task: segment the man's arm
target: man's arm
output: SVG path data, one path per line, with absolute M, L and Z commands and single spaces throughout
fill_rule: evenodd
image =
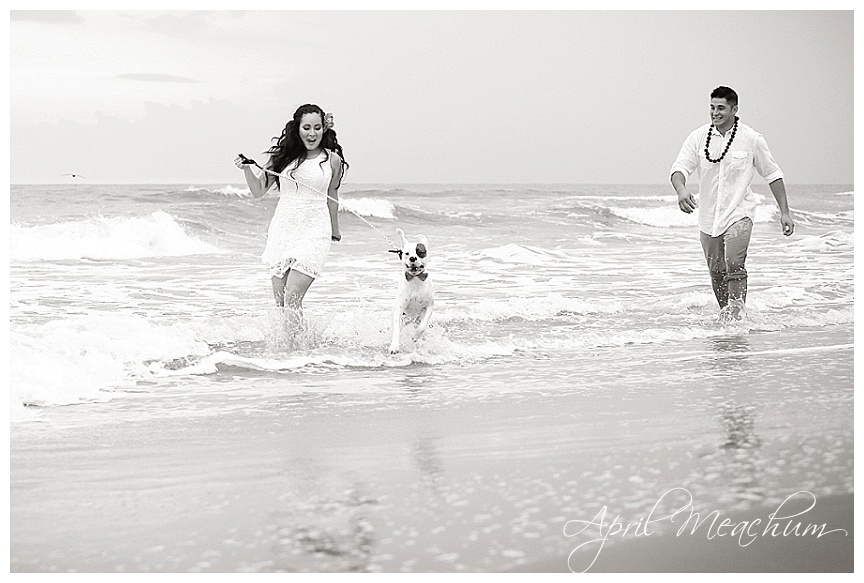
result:
M 671 182 L 678 196 L 678 200 L 679 208 L 684 212 L 690 214 L 697 208 L 697 202 L 693 196 L 686 187 L 686 179 L 684 175 L 681 171 L 674 171 L 671 176 Z
M 788 236 L 793 234 L 795 225 L 789 210 L 784 180 L 780 178 L 769 183 L 771 191 L 778 205 L 781 215 L 780 220 L 784 235 Z
M 684 212 L 690 214 L 697 208 L 697 202 L 686 186 L 686 180 L 696 169 L 698 165 L 698 137 L 700 130 L 698 129 L 690 133 L 682 145 L 676 159 L 671 168 L 671 182 L 678 196 L 678 200 L 679 208 Z

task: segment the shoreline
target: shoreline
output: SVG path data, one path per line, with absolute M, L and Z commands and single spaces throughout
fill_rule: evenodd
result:
M 589 572 L 818 571 L 852 570 L 852 492 L 846 473 L 847 433 L 827 431 L 812 410 L 809 417 L 761 417 L 756 436 L 738 409 L 727 412 L 742 445 L 729 448 L 726 430 L 712 407 L 695 413 L 690 405 L 674 406 L 676 389 L 624 392 L 624 399 L 598 386 L 591 394 L 517 393 L 464 401 L 438 400 L 419 367 L 402 370 L 405 392 L 392 403 L 355 394 L 305 393 L 248 399 L 204 391 L 196 399 L 203 410 L 212 398 L 237 400 L 243 405 L 218 414 L 171 415 L 172 397 L 165 396 L 166 416 L 117 421 L 117 412 L 136 404 L 115 402 L 89 412 L 103 421 L 92 425 L 61 423 L 61 417 L 79 415 L 73 408 L 48 413 L 50 420 L 11 430 L 11 571 L 16 572 L 568 572 L 567 556 L 579 543 L 563 534 L 567 521 L 592 519 L 603 504 L 638 521 L 669 488 L 687 487 L 694 495 L 694 508 L 740 521 L 767 516 L 764 503 L 809 488 L 819 499 L 805 522 L 825 521 L 830 528 L 848 528 L 850 537 L 817 540 L 762 537 L 744 549 L 731 537 L 709 540 L 700 533 L 676 538 L 666 528 L 638 540 L 611 540 Z M 801 452 L 805 449 L 838 456 L 839 465 L 825 466 Z M 495 362 L 473 373 L 475 383 L 495 372 Z M 284 378 L 260 379 L 278 386 Z

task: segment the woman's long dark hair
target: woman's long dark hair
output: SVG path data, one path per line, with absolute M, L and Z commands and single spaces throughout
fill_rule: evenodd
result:
M 271 139 L 277 143 L 266 152 L 271 155 L 269 166 L 272 171 L 280 173 L 288 167 L 293 166 L 288 174 L 293 176 L 293 172 L 306 157 L 307 150 L 299 135 L 298 131 L 303 115 L 310 113 L 316 113 L 320 115 L 323 125 L 326 115 L 322 108 L 313 104 L 306 104 L 301 106 L 294 112 L 292 120 L 287 123 L 280 136 Z M 340 156 L 343 173 L 349 166 L 345 159 L 342 149 L 337 140 L 336 132 L 331 128 L 324 130 L 320 144 L 326 155 L 321 164 L 329 163 L 329 151 L 335 151 Z M 276 185 L 280 187 L 279 178 L 275 177 Z M 341 182 L 341 175 L 337 187 Z

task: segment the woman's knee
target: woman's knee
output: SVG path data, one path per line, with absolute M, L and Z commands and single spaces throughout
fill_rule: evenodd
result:
M 304 274 L 297 272 L 287 279 L 284 289 L 284 300 L 286 305 L 296 306 L 300 305 L 305 294 L 313 281 L 312 278 Z
M 293 292 L 286 291 L 283 298 L 283 304 L 285 307 L 298 308 L 302 305 L 302 301 L 304 294 L 295 291 Z

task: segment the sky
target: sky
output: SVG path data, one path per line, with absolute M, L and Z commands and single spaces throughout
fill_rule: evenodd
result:
M 239 152 L 264 162 L 264 153 L 300 104 L 315 103 L 334 114 L 337 134 L 350 167 L 345 184 L 496 183 L 620 184 L 668 182 L 669 169 L 687 133 L 709 121 L 709 93 L 720 84 L 738 91 L 741 121 L 763 133 L 789 184 L 852 184 L 854 166 L 853 11 L 627 11 L 480 10 L 476 11 L 21 11 L 10 12 L 10 182 L 15 183 L 64 183 L 73 172 L 95 183 L 243 184 L 232 158 Z

